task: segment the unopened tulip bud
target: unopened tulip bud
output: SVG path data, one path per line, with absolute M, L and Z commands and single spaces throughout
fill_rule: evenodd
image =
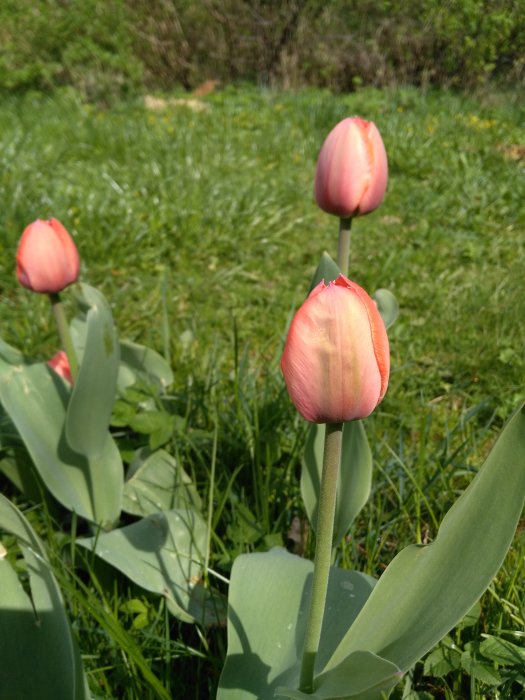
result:
M 379 131 L 373 122 L 368 122 L 358 117 L 350 117 L 339 122 L 328 135 L 322 147 L 318 158 L 315 181 L 315 196 L 318 206 L 328 213 L 344 218 L 348 218 L 369 213 L 380 205 L 385 195 L 388 177 L 388 169 L 386 152 Z
M 70 384 L 72 384 L 72 377 L 69 362 L 66 353 L 63 351 L 58 351 L 47 363 L 49 367 L 53 369 L 56 373 L 64 379 Z
M 384 397 L 388 384 L 390 361 L 388 340 L 384 324 L 376 305 L 366 292 L 357 284 L 342 275 L 326 286 L 323 281 L 316 286 L 294 316 L 290 327 L 281 361 L 282 370 L 289 394 L 296 408 L 306 420 L 316 423 L 337 423 L 363 418 L 369 415 Z
M 18 281 L 25 287 L 35 292 L 41 293 L 56 294 L 77 280 L 79 274 L 80 260 L 78 252 L 72 238 L 62 224 L 53 218 L 48 221 L 38 219 L 25 229 L 20 240 L 16 258 L 16 266 Z

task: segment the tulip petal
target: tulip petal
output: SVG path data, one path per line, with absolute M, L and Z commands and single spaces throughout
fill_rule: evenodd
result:
M 20 241 L 16 258 L 16 266 L 18 279 L 21 285 L 37 293 L 58 293 L 78 279 L 80 264 L 79 255 L 71 236 L 59 221 L 51 218 L 49 221 L 37 220 L 25 228 Z
M 350 283 L 350 287 L 360 298 L 367 312 L 369 319 L 372 343 L 378 368 L 381 376 L 381 388 L 378 403 L 382 400 L 387 391 L 390 367 L 390 358 L 388 338 L 382 317 L 376 304 L 366 292 L 358 285 L 348 280 L 341 274 L 339 280 L 344 280 Z M 342 281 L 338 282 L 342 285 Z
M 379 132 L 374 124 L 357 117 L 343 119 L 334 127 L 325 140 L 318 157 L 315 180 L 315 198 L 320 208 L 329 213 L 345 218 L 367 213 L 378 207 L 384 197 L 387 183 L 388 171 L 386 152 Z
M 389 362 L 388 341 L 383 323 L 375 304 L 359 286 L 341 275 L 326 287 L 323 282 L 316 286 L 294 317 L 288 335 L 281 363 L 284 376 L 291 399 L 303 417 L 314 423 L 342 422 L 366 417 L 372 412 L 384 395 L 388 381 Z
M 386 191 L 388 176 L 388 167 L 386 151 L 381 137 L 377 128 L 374 123 L 370 122 L 366 125 L 368 149 L 371 160 L 371 173 L 369 185 L 364 193 L 359 206 L 359 214 L 366 214 L 376 209 L 382 203 Z

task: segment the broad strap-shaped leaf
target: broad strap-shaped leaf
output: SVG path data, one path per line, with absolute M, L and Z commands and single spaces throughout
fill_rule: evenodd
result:
M 143 589 L 165 596 L 169 611 L 183 621 L 194 622 L 193 616 L 188 612 L 191 606 L 192 592 L 201 577 L 207 537 L 207 527 L 202 519 L 195 511 L 179 509 L 152 514 L 131 525 L 92 537 L 77 540 L 78 544 L 92 551 L 99 557 L 120 571 Z
M 143 448 L 138 451 L 129 467 L 124 487 L 123 510 L 134 515 L 144 516 L 160 511 L 182 508 L 193 508 L 200 511 L 201 501 L 197 491 L 190 478 L 172 456 L 164 450 L 160 449 L 152 452 L 147 448 Z
M 268 552 L 242 555 L 235 560 L 232 570 L 229 592 L 228 611 L 228 654 L 219 685 L 217 700 L 272 700 L 277 688 L 297 688 L 314 563 L 291 554 L 278 547 Z M 360 573 L 332 568 L 330 575 L 326 609 L 321 638 L 321 644 L 316 666 L 320 669 L 330 657 L 366 600 L 375 582 L 372 578 Z
M 173 373 L 170 366 L 162 356 L 154 350 L 145 346 L 126 340 L 120 342 L 121 360 L 121 367 L 126 368 L 137 377 L 139 377 L 149 384 L 157 384 L 163 389 L 169 386 L 173 383 Z
M 372 475 L 372 457 L 365 430 L 361 420 L 344 423 L 341 456 L 337 488 L 333 546 L 337 546 L 349 529 L 355 518 L 367 502 L 370 494 Z M 308 431 L 301 474 L 301 492 L 305 507 L 311 526 L 315 530 L 316 525 L 322 469 L 325 425 L 312 424 Z
M 227 616 L 227 598 L 225 594 L 206 585 L 201 581 L 194 586 L 191 590 L 188 608 L 187 611 L 193 620 L 203 626 L 221 625 L 223 628 L 226 624 Z M 177 613 L 172 610 L 173 614 Z
M 16 456 L 11 456 L 0 460 L 0 470 L 28 500 L 34 503 L 39 503 L 45 501 L 46 508 L 54 515 L 59 515 L 53 510 L 57 510 L 57 503 L 49 494 L 45 486 L 29 456 L 21 447 L 16 452 Z
M 118 389 L 121 393 L 140 380 L 147 384 L 164 389 L 173 383 L 173 373 L 170 366 L 162 356 L 154 350 L 140 344 L 127 340 L 120 340 L 120 361 L 117 380 Z M 74 317 L 70 324 L 71 335 L 79 358 L 83 357 L 85 349 L 87 336 L 87 320 L 84 315 Z
M 88 457 L 100 457 L 104 448 L 116 393 L 120 354 L 118 340 L 109 305 L 101 293 L 89 285 L 81 284 L 84 301 L 88 306 L 86 321 L 86 332 L 85 345 L 77 377 L 68 403 L 65 429 L 67 441 L 73 450 Z
M 44 363 L 13 366 L 0 361 L 0 400 L 22 439 L 42 480 L 51 493 L 62 505 L 83 517 L 107 529 L 118 518 L 121 508 L 123 484 L 123 470 L 121 457 L 114 441 L 106 431 L 101 453 L 96 457 L 90 459 L 72 450 L 65 437 L 64 430 L 69 391 L 64 382 Z
M 325 250 L 322 255 L 319 263 L 314 273 L 309 290 L 310 293 L 323 279 L 326 285 L 331 281 L 335 280 L 341 274 L 341 270 L 337 264 Z
M 383 574 L 363 609 L 329 661 L 325 670 L 331 670 L 357 650 L 367 650 L 379 655 L 406 671 L 441 639 L 468 611 L 489 585 L 501 565 L 512 540 L 524 504 L 525 488 L 525 414 L 523 406 L 510 420 L 499 437 L 485 463 L 468 487 L 446 515 L 434 542 L 424 546 L 410 546 L 397 555 Z
M 8 344 L 0 337 L 0 359 L 7 363 L 15 365 L 24 363 L 24 358 L 21 352 L 16 349 Z
M 377 289 L 372 295 L 372 297 L 376 303 L 386 328 L 391 327 L 397 319 L 399 314 L 399 305 L 394 295 L 387 289 Z
M 39 700 L 88 700 L 90 697 L 80 658 L 69 624 L 60 592 L 42 545 L 26 519 L 19 510 L 0 494 L 0 531 L 16 536 L 29 575 L 30 597 L 26 592 L 8 560 L 6 551 L 0 543 L 0 655 L 2 671 L 0 675 L 0 697 L 5 700 L 13 700 L 35 698 Z
M 316 677 L 313 692 L 308 694 L 297 690 L 281 688 L 277 689 L 276 696 L 290 698 L 294 700 L 381 700 L 387 697 L 390 691 L 401 679 L 403 674 L 394 664 L 372 653 L 363 651 L 356 651 L 335 668 Z

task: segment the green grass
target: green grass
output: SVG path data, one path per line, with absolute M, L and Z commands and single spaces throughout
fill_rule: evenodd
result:
M 184 106 L 149 113 L 138 100 L 106 109 L 84 104 L 67 90 L 51 98 L 35 94 L 5 99 L 0 106 L 0 189 L 3 233 L 0 237 L 1 336 L 40 360 L 54 353 L 57 341 L 46 301 L 17 286 L 13 259 L 22 229 L 34 219 L 56 216 L 74 236 L 82 257 L 82 279 L 100 288 L 110 301 L 121 335 L 170 353 L 176 380 L 163 405 L 176 419 L 170 449 L 196 481 L 204 501 L 208 501 L 212 458 L 216 454 L 211 568 L 227 578 L 235 555 L 282 542 L 294 515 L 303 516 L 298 479 L 304 429 L 286 395 L 278 364 L 287 321 L 304 296 L 323 248 L 335 256 L 338 221 L 317 209 L 312 193 L 316 156 L 327 132 L 342 117 L 356 113 L 375 122 L 383 135 L 390 164 L 389 191 L 380 210 L 354 222 L 350 276 L 370 291 L 383 286 L 394 291 L 402 311 L 391 331 L 392 374 L 388 396 L 367 424 L 376 466 L 372 497 L 339 553 L 340 562 L 378 576 L 402 545 L 433 539 L 439 521 L 480 465 L 502 424 L 524 396 L 525 320 L 522 301 L 525 258 L 524 153 L 512 146 L 525 146 L 525 109 L 517 94 L 459 94 L 410 90 L 364 91 L 337 97 L 316 90 L 282 93 L 245 88 L 228 88 L 206 98 L 207 111 L 195 112 Z M 213 697 L 226 647 L 224 628 L 202 630 L 173 621 L 159 600 L 125 584 L 109 586 L 104 572 L 70 569 L 59 554 L 67 524 L 52 521 L 39 506 L 31 512 L 34 525 L 48 542 L 76 629 L 92 687 L 103 698 Z M 523 645 L 525 536 L 521 529 L 498 577 L 482 601 L 482 613 L 475 625 L 452 633 L 460 646 L 490 632 Z M 517 698 L 511 682 L 495 690 L 461 668 L 442 678 L 424 675 L 421 664 L 414 670 L 414 688 L 438 698 Z M 3 479 L 1 489 L 17 501 L 15 490 Z

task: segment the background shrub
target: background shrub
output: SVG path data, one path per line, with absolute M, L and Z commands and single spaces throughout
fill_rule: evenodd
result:
M 30 0 L 5 0 L 0 5 L 0 89 L 20 92 L 29 89 L 47 90 L 62 85 L 73 85 L 89 99 L 97 99 L 125 93 L 139 88 L 142 80 L 143 67 L 141 59 L 134 52 L 127 10 L 122 0 L 39 0 L 35 3 Z
M 229 82 L 242 80 L 287 87 L 314 85 L 347 92 L 362 84 L 379 86 L 401 84 L 473 87 L 493 78 L 513 83 L 525 81 L 525 4 L 519 0 L 452 0 L 444 5 L 437 0 L 360 0 L 356 2 L 308 0 L 97 0 L 4 0 L 0 6 L 0 90 L 48 89 L 60 85 L 73 85 L 89 98 L 100 99 L 142 90 L 169 90 L 180 86 L 189 89 L 210 78 Z

